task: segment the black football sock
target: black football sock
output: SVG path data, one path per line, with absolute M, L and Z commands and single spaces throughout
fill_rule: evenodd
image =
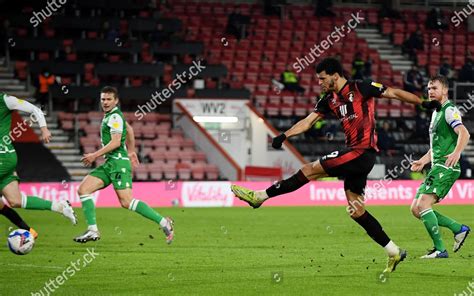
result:
M 24 220 L 20 217 L 16 211 L 5 205 L 4 205 L 2 209 L 0 209 L 0 214 L 4 215 L 7 218 L 14 224 L 18 227 L 22 229 L 29 230 L 30 228 Z
M 268 197 L 273 197 L 279 195 L 280 195 L 294 191 L 298 189 L 309 182 L 309 181 L 306 176 L 305 176 L 301 170 L 298 171 L 298 172 L 287 179 L 279 181 L 271 186 L 267 189 L 266 190 Z
M 369 236 L 376 242 L 383 247 L 384 247 L 390 242 L 390 238 L 387 235 L 383 230 L 382 227 L 378 221 L 367 211 L 365 211 L 365 213 L 361 216 L 357 218 L 353 218 L 356 222 L 364 228 Z

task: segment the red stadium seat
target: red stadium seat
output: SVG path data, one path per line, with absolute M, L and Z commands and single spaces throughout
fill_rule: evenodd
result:
M 168 164 L 172 164 L 176 165 L 179 161 L 180 153 L 180 151 L 168 151 L 165 156 L 166 162 Z
M 177 164 L 167 164 L 162 167 L 162 170 L 164 174 L 164 178 L 168 180 L 175 180 L 177 177 L 177 171 L 175 165 Z
M 459 69 L 462 68 L 465 62 L 465 56 L 463 55 L 456 55 L 454 59 L 454 67 L 455 69 Z
M 141 181 L 145 181 L 149 179 L 149 172 L 148 167 L 146 164 L 142 164 L 135 168 L 134 170 L 134 174 L 136 179 Z
M 389 110 L 389 113 L 391 117 L 397 118 L 401 117 L 401 109 L 399 107 L 391 106 Z
M 195 163 L 206 164 L 207 162 L 207 158 L 205 153 L 200 151 L 195 151 L 194 154 L 194 159 Z
M 302 117 L 307 115 L 307 108 L 306 104 L 295 104 L 294 107 L 294 112 L 295 116 L 299 116 Z
M 164 164 L 158 163 L 150 163 L 152 164 L 148 164 L 148 169 L 150 176 L 151 179 L 154 180 L 161 180 L 163 177 Z
M 183 152 L 190 151 L 194 151 L 194 141 L 191 139 L 184 139 L 182 143 Z
M 38 55 L 38 59 L 41 61 L 48 61 L 50 58 L 50 56 L 48 52 L 40 52 Z
M 187 150 L 189 151 L 182 151 L 180 154 L 180 162 L 183 163 L 192 163 L 194 159 L 194 153 L 195 152 Z
M 292 105 L 288 104 L 282 104 L 279 106 L 280 112 L 280 114 L 283 116 L 288 116 L 288 117 L 293 115 L 293 109 Z
M 415 109 L 413 105 L 404 105 L 402 109 L 402 116 L 405 117 L 413 117 L 417 114 L 416 113 Z
M 376 114 L 376 116 L 379 118 L 383 118 L 388 117 L 389 106 L 387 105 L 377 105 L 376 110 L 375 108 Z
M 393 26 L 391 21 L 389 20 L 383 20 L 381 25 L 382 27 L 382 33 L 386 35 L 391 34 L 393 30 Z
M 264 106 L 264 110 L 265 110 L 268 116 L 275 116 L 279 115 L 279 105 L 275 104 L 273 104 L 269 103 Z
M 206 171 L 206 175 L 208 180 L 216 180 L 218 179 L 219 171 L 217 167 L 217 166 L 209 164 L 210 165 L 206 165 L 205 169 Z
M 94 31 L 91 31 L 87 32 L 87 38 L 90 39 L 97 39 L 98 37 L 98 32 Z
M 156 139 L 154 139 L 153 142 L 153 146 L 155 149 L 159 149 L 162 148 L 166 149 L 167 145 L 167 140 L 160 138 Z
M 427 65 L 428 61 L 428 57 L 426 53 L 418 53 L 417 56 L 417 62 L 418 66 L 419 66 L 423 67 Z
M 192 173 L 192 179 L 197 180 L 203 180 L 205 176 L 205 166 L 200 164 L 194 164 L 191 169 Z
M 192 173 L 191 167 L 189 164 L 179 163 L 176 165 L 176 169 L 178 173 L 178 179 L 181 180 L 190 180 L 191 178 L 191 171 Z
M 406 32 L 405 27 L 405 22 L 395 22 L 393 28 L 394 32 L 397 33 L 402 33 L 404 34 Z
M 401 46 L 405 40 L 404 33 L 394 33 L 393 36 L 393 42 L 396 46 L 397 45 Z

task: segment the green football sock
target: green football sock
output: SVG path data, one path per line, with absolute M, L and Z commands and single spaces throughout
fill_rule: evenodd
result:
M 460 224 L 454 220 L 449 217 L 443 215 L 436 211 L 433 211 L 436 216 L 437 217 L 439 226 L 445 227 L 450 229 L 453 233 L 456 233 L 460 231 L 462 227 L 462 224 Z
M 96 225 L 96 213 L 94 201 L 92 195 L 82 195 L 84 196 L 80 196 L 82 207 L 86 221 L 88 225 Z
M 439 251 L 445 251 L 446 249 L 442 240 L 440 230 L 438 223 L 438 220 L 435 214 L 431 208 L 430 208 L 421 212 L 421 219 L 424 223 L 425 227 L 433 241 L 435 248 Z
M 130 202 L 129 210 L 131 210 L 138 213 L 143 216 L 157 223 L 158 225 L 162 221 L 163 217 L 150 207 L 144 202 L 141 201 L 136 199 L 132 199 L 131 204 Z
M 52 202 L 35 196 L 23 196 L 22 199 L 22 208 L 26 209 L 39 210 L 51 210 L 52 208 Z

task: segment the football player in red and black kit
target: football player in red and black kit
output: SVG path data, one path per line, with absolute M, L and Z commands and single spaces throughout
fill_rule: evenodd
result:
M 232 185 L 231 189 L 238 198 L 245 201 L 256 209 L 267 199 L 296 190 L 312 180 L 316 180 L 328 176 L 341 177 L 344 181 L 344 188 L 348 204 L 348 211 L 352 219 L 362 226 L 373 240 L 385 249 L 388 255 L 388 262 L 384 272 L 393 272 L 398 264 L 406 257 L 406 251 L 399 248 L 387 235 L 378 221 L 365 209 L 364 200 L 364 191 L 368 175 L 375 163 L 376 154 L 378 150 L 375 120 L 375 98 L 381 97 L 391 99 L 395 99 L 416 105 L 420 104 L 429 109 L 440 108 L 439 102 L 429 101 L 422 102 L 420 98 L 413 94 L 400 89 L 391 88 L 369 80 L 365 81 L 349 81 L 344 78 L 342 65 L 335 58 L 326 58 L 317 65 L 316 70 L 322 90 L 326 95 L 318 101 L 313 112 L 285 132 L 274 138 L 271 146 L 279 150 L 286 139 L 300 134 L 306 131 L 327 114 L 333 113 L 340 121 L 346 137 L 346 148 L 331 153 L 314 162 L 306 164 L 295 174 L 287 179 L 279 181 L 265 190 L 253 191 L 240 186 Z

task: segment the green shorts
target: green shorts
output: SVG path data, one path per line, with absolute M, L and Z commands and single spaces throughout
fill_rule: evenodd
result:
M 0 154 L 0 190 L 1 192 L 4 188 L 6 186 L 13 181 L 17 181 L 20 179 L 19 178 L 16 174 L 17 159 L 17 155 L 16 152 L 14 153 L 4 153 Z
M 441 201 L 449 192 L 451 188 L 459 177 L 461 173 L 460 168 L 448 168 L 443 165 L 435 164 L 431 169 L 428 174 L 424 181 L 419 188 L 416 195 L 415 199 L 417 199 L 423 194 L 435 194 L 438 198 L 437 202 Z
M 119 160 L 109 159 L 102 165 L 94 169 L 89 175 L 96 177 L 100 179 L 104 182 L 104 188 L 112 183 L 115 190 L 120 190 L 130 188 L 132 188 L 132 177 L 131 164 L 129 160 Z

